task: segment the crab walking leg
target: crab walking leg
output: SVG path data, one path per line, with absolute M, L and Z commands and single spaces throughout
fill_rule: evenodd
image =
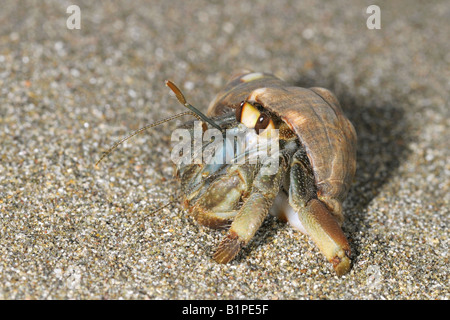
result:
M 230 225 L 231 222 L 238 212 L 238 205 L 241 198 L 246 196 L 250 189 L 253 178 L 253 169 L 248 165 L 241 165 L 239 166 L 231 166 L 227 171 L 226 175 L 217 179 L 210 185 L 206 191 L 197 201 L 192 209 L 195 219 L 202 225 L 212 228 L 222 228 Z
M 291 164 L 289 198 L 290 204 L 298 214 L 299 219 L 308 234 L 328 260 L 331 262 L 337 274 L 342 275 L 348 272 L 350 268 L 350 247 L 346 238 L 336 219 L 332 215 L 323 202 L 320 201 L 315 195 L 313 175 L 305 164 L 304 158 L 304 153 L 297 151 Z
M 275 197 L 278 194 L 282 178 L 286 171 L 286 161 L 280 156 L 280 164 L 278 170 L 274 175 L 263 175 L 263 167 L 258 173 L 254 180 L 251 193 L 243 205 L 232 223 L 227 235 L 222 241 L 218 247 L 214 255 L 214 260 L 219 263 L 227 263 L 233 259 L 238 253 L 242 247 L 246 245 L 252 238 L 261 225 L 267 215 Z

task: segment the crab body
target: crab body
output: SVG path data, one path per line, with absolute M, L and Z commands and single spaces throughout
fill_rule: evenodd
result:
M 356 168 L 356 134 L 352 125 L 344 115 L 335 96 L 328 89 L 294 87 L 270 74 L 255 73 L 236 74 L 211 103 L 208 109 L 208 115 L 222 130 L 245 137 L 231 146 L 231 151 L 235 160 L 247 156 L 257 155 L 260 149 L 255 144 L 268 146 L 269 130 L 276 129 L 278 145 L 272 155 L 266 158 L 254 157 L 255 161 L 221 163 L 219 158 L 223 159 L 230 152 L 230 144 L 225 143 L 214 150 L 213 163 L 178 164 L 177 171 L 185 197 L 184 203 L 196 220 L 202 225 L 213 228 L 230 228 L 214 254 L 214 259 L 219 263 L 226 263 L 232 260 L 243 246 L 250 241 L 269 213 L 287 220 L 295 228 L 308 235 L 332 264 L 338 276 L 350 270 L 350 247 L 341 227 L 343 222 L 342 203 L 348 192 Z M 181 126 L 194 134 L 194 121 Z M 206 143 L 193 152 L 204 152 L 211 145 Z M 273 169 L 274 159 L 278 163 L 269 175 L 267 169 Z

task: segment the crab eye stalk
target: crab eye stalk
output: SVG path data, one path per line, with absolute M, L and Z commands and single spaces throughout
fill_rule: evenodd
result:
M 255 126 L 258 120 L 261 115 L 261 113 L 256 107 L 251 104 L 247 102 L 244 103 L 240 105 L 240 111 L 235 112 L 239 118 L 237 118 L 237 121 L 242 123 L 243 124 L 247 127 L 251 129 L 255 128 Z
M 275 129 L 274 123 L 270 116 L 266 113 L 261 111 L 255 106 L 247 102 L 242 102 L 238 108 L 236 108 L 236 121 L 240 122 L 250 129 L 254 129 L 258 134 L 262 132 L 266 129 Z

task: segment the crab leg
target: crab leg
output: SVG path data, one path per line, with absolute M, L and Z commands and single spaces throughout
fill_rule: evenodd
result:
M 331 262 L 337 274 L 342 275 L 349 271 L 351 262 L 350 257 L 350 247 L 346 238 L 339 224 L 324 203 L 318 199 L 315 194 L 313 175 L 305 164 L 303 151 L 294 154 L 294 158 L 291 164 L 289 198 L 290 204 L 298 214 L 298 217 L 305 230 L 328 260 Z
M 227 170 L 227 174 L 215 180 L 202 195 L 197 201 L 192 209 L 195 219 L 202 225 L 212 228 L 222 228 L 230 225 L 231 222 L 238 212 L 238 205 L 242 198 L 249 192 L 253 177 L 252 169 L 247 165 L 241 165 L 239 166 L 232 166 Z
M 219 263 L 227 263 L 233 259 L 238 253 L 242 247 L 246 245 L 252 238 L 263 222 L 269 211 L 274 199 L 278 193 L 282 179 L 286 171 L 286 165 L 284 159 L 280 157 L 280 165 L 277 171 L 274 175 L 263 175 L 261 169 L 258 173 L 254 180 L 251 193 L 239 211 L 232 224 L 227 234 L 218 247 L 214 255 L 214 260 Z

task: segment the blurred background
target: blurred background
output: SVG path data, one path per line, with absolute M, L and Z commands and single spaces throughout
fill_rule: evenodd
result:
M 448 299 L 449 133 L 450 52 L 449 33 L 450 6 L 447 1 L 254 1 L 6 1 L 0 4 L 0 284 L 0 298 L 7 299 L 369 299 Z M 104 150 L 131 131 L 184 110 L 163 84 L 167 78 L 179 85 L 190 102 L 205 112 L 209 102 L 237 69 L 270 72 L 297 86 L 323 86 L 335 92 L 358 134 L 357 176 L 344 206 L 346 218 L 343 228 L 351 242 L 353 265 L 351 273 L 339 279 L 311 241 L 270 216 L 249 246 L 230 265 L 218 265 L 210 258 L 223 233 L 197 226 L 179 204 L 179 190 L 170 158 L 170 133 L 181 121 L 167 123 L 122 145 L 95 170 L 94 165 Z M 380 8 L 381 29 L 369 29 L 367 8 L 374 3 Z M 152 212 L 169 201 L 175 202 L 160 212 Z M 71 5 L 79 6 L 79 30 L 75 11 Z

